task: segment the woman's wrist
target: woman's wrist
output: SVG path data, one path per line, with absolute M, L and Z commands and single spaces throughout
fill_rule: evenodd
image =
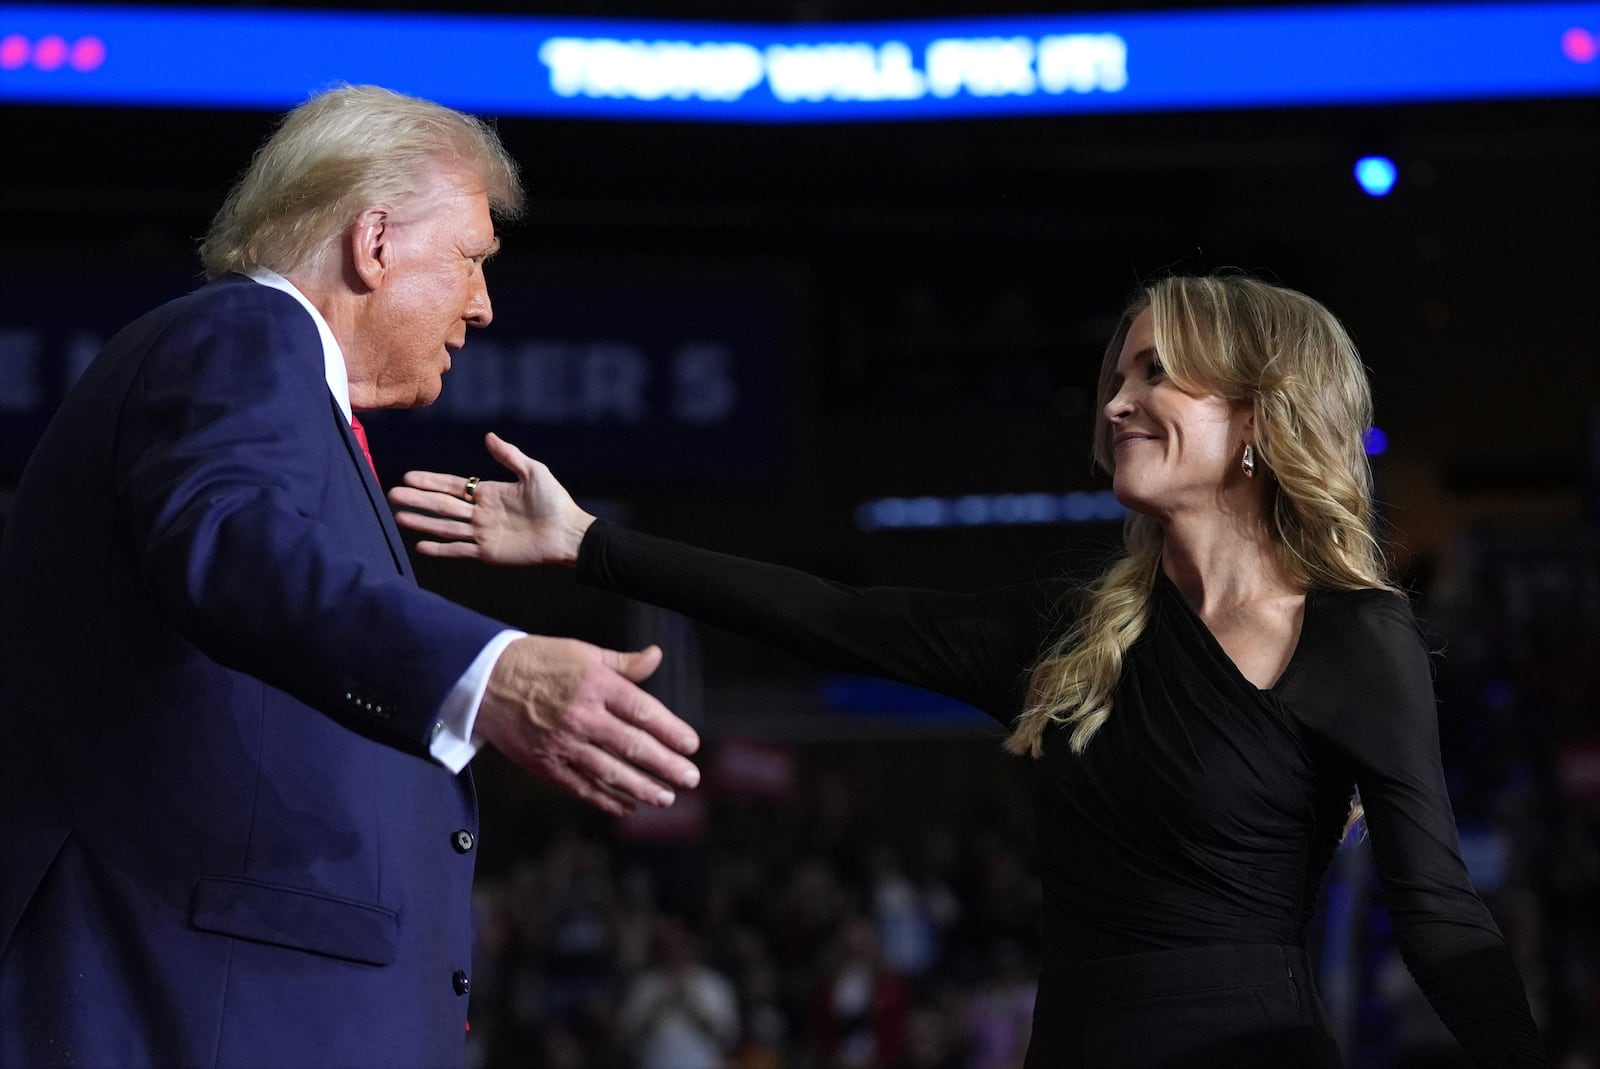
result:
M 580 509 L 575 509 L 574 514 L 564 523 L 567 533 L 565 540 L 567 552 L 562 563 L 570 567 L 576 567 L 584 538 L 597 517 Z

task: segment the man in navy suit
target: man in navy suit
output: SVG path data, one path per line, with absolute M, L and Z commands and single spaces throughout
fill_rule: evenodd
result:
M 230 194 L 201 251 L 213 283 L 148 314 L 115 336 L 65 401 L 27 466 L 0 549 L 0 1066 L 452 1066 L 464 1055 L 476 808 L 466 764 L 484 742 L 610 813 L 671 803 L 674 789 L 695 786 L 695 732 L 634 685 L 654 670 L 660 651 L 625 654 L 516 631 L 419 589 L 366 453 L 356 411 L 431 403 L 468 330 L 492 318 L 482 265 L 498 246 L 493 220 L 520 208 L 516 169 L 489 129 L 466 115 L 369 86 L 325 92 L 289 114 Z

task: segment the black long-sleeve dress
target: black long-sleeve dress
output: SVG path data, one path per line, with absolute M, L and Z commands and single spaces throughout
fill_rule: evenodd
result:
M 1479 1065 L 1546 1065 L 1519 978 L 1501 935 L 1468 880 L 1444 783 L 1428 654 L 1407 603 L 1386 591 L 1309 591 L 1298 646 L 1278 683 L 1264 691 L 1245 679 L 1169 579 L 1158 576 L 1149 628 L 1129 651 L 1110 717 L 1082 754 L 1073 754 L 1061 729 L 1048 730 L 1036 780 L 1044 964 L 1029 1065 L 1333 1064 L 1337 1061 L 1312 989 L 1304 953 L 1308 920 L 1358 785 L 1384 896 L 1405 962 L 1440 1016 Z M 1029 670 L 1060 626 L 1059 607 L 1034 583 L 973 595 L 888 588 L 851 588 L 799 572 L 642 535 L 602 521 L 590 528 L 579 557 L 579 579 L 763 639 L 835 668 L 889 677 L 965 700 L 1009 728 L 1023 704 Z

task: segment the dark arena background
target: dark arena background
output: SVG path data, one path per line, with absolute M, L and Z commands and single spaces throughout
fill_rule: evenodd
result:
M 639 528 L 803 567 L 850 583 L 969 588 L 1051 573 L 1093 574 L 1117 544 L 1121 511 L 1087 458 L 1097 365 L 1119 307 L 1141 279 L 1236 267 L 1311 293 L 1345 319 L 1372 373 L 1378 417 L 1368 445 L 1393 556 L 1435 638 L 1444 759 L 1469 868 L 1514 950 L 1551 1053 L 1563 1069 L 1600 1065 L 1600 94 L 1600 4 L 1308 7 L 1204 4 L 1003 0 L 705 0 L 467 3 L 349 9 L 335 26 L 313 7 L 0 8 L 0 524 L 29 451 L 63 392 L 106 336 L 141 312 L 198 284 L 196 243 L 231 180 L 281 112 L 330 79 L 376 80 L 490 117 L 523 169 L 531 204 L 489 269 L 495 325 L 470 340 L 432 410 L 374 415 L 367 425 L 385 484 L 416 466 L 496 477 L 480 438 L 492 428 L 548 463 L 586 506 Z M 1028 761 L 1006 757 L 987 718 L 917 691 L 820 672 L 754 643 L 573 584 L 571 575 L 419 560 L 421 582 L 527 630 L 668 651 L 653 689 L 703 732 L 706 786 L 667 811 L 619 823 L 589 813 L 485 752 L 474 762 L 484 814 L 469 1065 L 562 1067 L 653 1065 L 637 981 L 660 954 L 693 955 L 732 984 L 739 1020 L 725 1066 L 1017 1067 L 1037 963 Z M 1355 834 L 1337 856 L 1313 926 L 1321 989 L 1338 1037 L 1355 1069 L 1460 1065 L 1463 1057 L 1410 981 L 1390 937 L 1367 849 Z M 823 1057 L 843 1023 L 825 985 L 850 960 L 877 960 L 876 1013 L 856 1024 L 893 1058 Z M 1492 13 L 1547 20 L 1548 82 L 1495 83 L 1524 42 L 1473 21 Z M 304 57 L 214 19 L 221 14 L 286 19 Z M 1349 84 L 1289 88 L 1327 55 L 1343 57 Z M 1113 38 L 1126 46 L 1126 86 L 1083 57 Z M 1435 82 L 1425 89 L 1372 87 L 1369 69 L 1389 65 Z M 779 91 L 777 55 L 809 57 L 811 82 Z M 511 51 L 518 34 L 568 40 L 568 53 Z M 143 44 L 117 21 L 165 12 Z M 124 52 L 143 49 L 151 90 L 124 71 Z M 725 44 L 664 60 L 661 42 Z M 1045 41 L 1078 47 L 1048 75 Z M 454 36 L 432 18 L 464 20 L 488 36 Z M 1333 30 L 1365 19 L 1352 45 Z

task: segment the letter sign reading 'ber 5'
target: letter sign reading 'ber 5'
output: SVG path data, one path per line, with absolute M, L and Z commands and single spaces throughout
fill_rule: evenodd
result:
M 505 344 L 493 339 L 474 339 L 471 347 L 472 359 L 459 362 L 451 372 L 445 392 L 426 414 L 456 420 L 506 419 L 529 424 L 634 426 L 662 421 L 685 426 L 711 428 L 731 421 L 738 413 L 739 394 L 733 350 L 717 342 L 686 342 L 672 349 L 664 362 L 651 359 L 642 348 L 627 342 L 534 340 Z

